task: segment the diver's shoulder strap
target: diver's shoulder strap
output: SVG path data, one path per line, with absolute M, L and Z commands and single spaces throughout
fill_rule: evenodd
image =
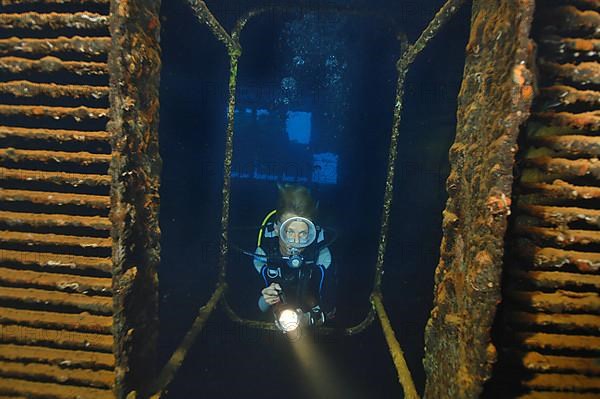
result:
M 253 263 L 255 268 L 260 275 L 263 266 L 267 264 L 265 260 L 258 257 L 254 257 Z M 266 256 L 265 252 L 261 247 L 257 247 L 254 253 L 257 255 L 262 256 Z
M 274 222 L 270 222 L 266 224 L 263 229 L 263 237 L 266 238 L 272 238 L 277 236 Z
M 318 243 L 324 241 L 324 229 L 319 226 L 317 226 L 318 235 L 316 241 Z
M 328 247 L 323 247 L 325 248 L 321 248 L 319 252 L 317 257 L 316 264 L 323 266 L 326 270 L 331 265 L 332 261 L 332 257 L 331 252 Z

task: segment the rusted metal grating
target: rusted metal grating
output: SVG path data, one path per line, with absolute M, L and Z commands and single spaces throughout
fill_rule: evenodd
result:
M 506 241 L 507 251 L 503 284 L 503 300 L 496 327 L 499 361 L 487 391 L 490 397 L 549 398 L 591 398 L 600 396 L 600 234 L 600 99 L 600 59 L 598 55 L 600 30 L 600 2 L 592 0 L 555 1 L 547 0 L 538 3 L 534 20 L 533 39 L 539 44 L 537 56 L 539 93 L 534 102 L 531 118 L 521 135 L 513 200 L 514 206 Z
M 109 30 L 110 15 L 108 1 L 48 1 L 2 0 L 3 12 L 0 16 L 0 238 L 0 396 L 12 397 L 77 398 L 115 398 L 114 314 L 112 279 L 112 243 L 109 213 L 111 202 L 109 165 L 112 159 L 110 137 L 106 127 L 109 111 L 108 53 L 111 45 Z

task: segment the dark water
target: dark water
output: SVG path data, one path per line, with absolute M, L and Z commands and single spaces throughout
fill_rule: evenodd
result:
M 335 229 L 340 236 L 331 249 L 339 271 L 337 326 L 349 326 L 360 322 L 367 313 L 377 252 L 396 79 L 395 63 L 401 50 L 397 35 L 402 31 L 412 43 L 443 3 L 439 1 L 378 1 L 362 2 L 308 2 L 303 13 L 269 12 L 250 21 L 240 37 L 243 51 L 239 67 L 231 195 L 231 242 L 251 250 L 256 242 L 256 229 L 241 229 L 259 225 L 264 215 L 276 206 L 276 181 L 305 184 L 319 201 L 320 223 Z M 184 0 L 163 1 L 160 147 L 164 163 L 161 191 L 162 262 L 159 270 L 161 299 L 160 362 L 165 362 L 190 326 L 199 308 L 211 295 L 216 283 L 220 226 L 229 60 L 225 48 L 195 17 Z M 433 273 L 438 261 L 441 232 L 441 215 L 446 199 L 444 186 L 448 171 L 447 152 L 454 138 L 456 101 L 461 78 L 470 17 L 469 6 L 460 11 L 419 56 L 409 72 L 405 92 L 383 290 L 387 310 L 419 391 L 423 391 L 425 376 L 422 364 L 424 327 L 432 305 Z M 232 324 L 220 309 L 212 316 L 169 389 L 169 398 L 397 398 L 403 395 L 378 322 L 354 337 L 304 337 L 294 344 L 279 334 L 250 329 Z M 232 252 L 228 264 L 229 301 L 241 316 L 261 317 L 255 306 L 262 284 L 249 259 Z M 239 14 L 268 2 L 249 1 L 206 2 L 229 31 Z M 367 12 L 331 12 L 326 9 L 335 4 L 352 5 Z M 309 6 L 318 9 L 312 13 L 305 11 Z

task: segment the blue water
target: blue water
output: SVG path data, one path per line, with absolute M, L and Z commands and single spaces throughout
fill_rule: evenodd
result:
M 231 193 L 230 238 L 236 245 L 252 249 L 256 241 L 256 231 L 237 228 L 258 226 L 265 214 L 276 206 L 277 182 L 305 184 L 319 201 L 320 223 L 338 230 L 340 236 L 331 249 L 339 271 L 337 326 L 349 326 L 360 322 L 368 310 L 377 251 L 397 73 L 394 65 L 401 49 L 395 35 L 402 31 L 413 42 L 441 5 L 442 1 L 381 1 L 343 2 L 390 18 L 382 19 L 372 15 L 329 13 L 323 7 L 336 2 L 307 2 L 320 11 L 299 13 L 271 12 L 250 21 L 240 37 L 243 51 L 239 67 Z M 194 16 L 184 0 L 163 1 L 161 42 L 163 65 L 161 80 L 160 151 L 163 161 L 160 216 L 162 255 L 160 270 L 160 363 L 164 364 L 191 324 L 199 306 L 204 305 L 215 287 L 218 263 L 229 60 L 224 47 Z M 424 329 L 433 301 L 433 274 L 438 261 L 441 236 L 441 213 L 446 202 L 445 181 L 448 174 L 448 151 L 455 134 L 456 98 L 461 80 L 470 16 L 469 7 L 464 7 L 419 56 L 409 72 L 406 83 L 383 288 L 385 305 L 420 393 L 426 377 L 422 366 Z M 307 397 L 354 398 L 399 398 L 403 393 L 377 321 L 361 334 L 353 337 L 313 337 L 314 352 L 304 364 L 283 336 L 233 325 L 220 310 L 212 316 L 169 389 L 168 398 L 303 398 Z M 248 258 L 233 252 L 228 260 L 229 301 L 243 317 L 261 317 L 255 306 L 262 285 Z M 249 1 L 206 2 L 220 21 L 230 30 L 238 14 L 267 2 Z

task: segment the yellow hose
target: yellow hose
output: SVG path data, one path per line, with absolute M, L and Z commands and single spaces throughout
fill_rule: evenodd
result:
M 263 229 L 267 222 L 273 214 L 275 214 L 277 210 L 272 210 L 271 212 L 267 214 L 267 215 L 263 220 L 261 224 L 261 226 L 259 230 L 257 243 L 257 247 L 260 247 L 262 240 L 262 235 Z

